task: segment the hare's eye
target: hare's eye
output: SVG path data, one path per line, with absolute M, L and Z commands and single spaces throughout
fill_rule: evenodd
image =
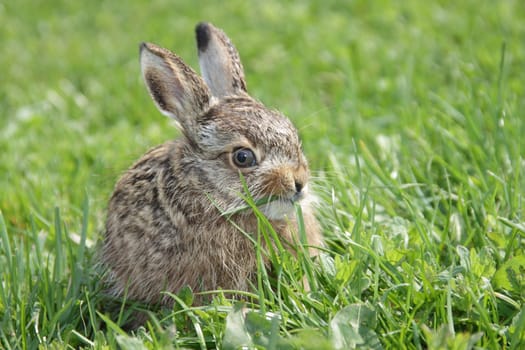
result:
M 254 153 L 251 149 L 245 148 L 239 148 L 233 152 L 232 159 L 235 165 L 241 168 L 246 168 L 250 167 L 255 166 L 257 162 Z

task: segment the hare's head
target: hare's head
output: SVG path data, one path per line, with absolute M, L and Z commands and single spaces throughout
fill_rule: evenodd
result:
M 152 44 L 141 44 L 141 61 L 142 73 L 150 94 L 160 111 L 178 122 L 185 137 L 185 151 L 180 165 L 186 174 L 194 179 L 190 193 L 205 193 L 225 210 L 233 210 L 245 204 L 238 194 L 243 193 L 243 178 L 254 200 L 269 198 L 276 199 L 260 208 L 271 219 L 281 219 L 293 210 L 293 203 L 302 199 L 307 195 L 308 168 L 296 129 L 288 119 L 280 113 L 269 109 L 248 95 L 242 65 L 237 51 L 225 34 L 220 30 L 207 23 L 200 23 L 196 29 L 199 60 L 203 78 L 199 76 L 177 56 L 167 50 Z

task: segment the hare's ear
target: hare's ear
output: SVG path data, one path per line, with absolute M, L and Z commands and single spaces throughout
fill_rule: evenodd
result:
M 209 90 L 204 81 L 188 66 L 176 55 L 167 50 L 150 43 L 142 43 L 140 47 L 140 61 L 143 78 L 151 96 L 159 110 L 164 114 L 174 119 L 187 131 L 191 131 L 194 125 L 196 117 L 200 115 L 208 109 L 210 105 L 211 95 Z
M 230 95 L 239 95 L 247 91 L 243 68 L 240 59 L 238 52 L 224 32 L 208 23 L 199 23 L 196 28 L 196 35 L 199 59 L 202 75 L 213 95 L 219 98 Z

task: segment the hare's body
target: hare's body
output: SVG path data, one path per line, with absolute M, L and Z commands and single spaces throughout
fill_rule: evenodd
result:
M 162 291 L 176 292 L 187 285 L 196 291 L 221 289 L 247 290 L 256 272 L 256 252 L 253 244 L 245 234 L 257 233 L 257 221 L 252 211 L 246 210 L 230 216 L 223 215 L 224 211 L 230 211 L 246 206 L 240 195 L 244 193 L 243 180 L 255 200 L 273 196 L 278 199 L 261 207 L 284 242 L 297 242 L 294 203 L 301 203 L 309 245 L 321 245 L 318 227 L 311 207 L 312 197 L 307 191 L 308 170 L 296 131 L 291 122 L 279 113 L 268 109 L 248 96 L 238 55 L 224 33 L 208 24 L 202 24 L 197 27 L 199 54 L 205 82 L 175 55 L 151 44 L 143 44 L 141 51 L 142 71 L 150 93 L 161 111 L 176 119 L 182 127 L 183 137 L 150 150 L 120 178 L 110 201 L 103 252 L 103 262 L 109 269 L 113 290 L 118 296 L 127 293 L 128 298 L 150 302 L 170 303 L 172 299 L 162 295 Z
M 206 197 L 204 192 L 187 193 L 186 188 L 191 184 L 192 176 L 199 176 L 198 169 L 195 174 L 190 173 L 180 179 L 176 176 L 182 169 L 176 162 L 186 150 L 183 143 L 175 141 L 167 143 L 151 150 L 122 177 L 115 190 L 109 208 L 110 212 L 119 213 L 108 218 L 107 227 L 108 232 L 115 232 L 114 236 L 109 235 L 106 244 L 106 259 L 110 266 L 117 293 L 122 295 L 127 285 L 129 298 L 157 302 L 163 290 L 175 292 L 186 284 L 197 290 L 212 290 L 220 287 L 245 290 L 255 263 L 254 256 L 250 252 L 254 247 L 239 231 L 225 221 L 210 204 L 210 199 Z M 129 187 L 134 187 L 136 191 L 130 192 Z

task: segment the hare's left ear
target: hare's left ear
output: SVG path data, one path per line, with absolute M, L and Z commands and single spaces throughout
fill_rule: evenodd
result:
M 192 135 L 196 127 L 196 118 L 208 110 L 212 100 L 212 96 L 205 82 L 188 66 L 177 56 L 171 52 L 154 44 L 148 43 L 142 43 L 140 49 L 140 61 L 143 78 L 151 96 L 159 110 L 164 114 L 174 119 L 181 125 L 184 132 L 188 135 Z
M 203 78 L 214 96 L 219 98 L 230 95 L 239 95 L 247 92 L 246 84 L 243 69 L 238 52 L 225 33 L 221 30 L 208 23 L 199 23 L 196 28 L 196 36 L 198 49 L 199 61 Z

